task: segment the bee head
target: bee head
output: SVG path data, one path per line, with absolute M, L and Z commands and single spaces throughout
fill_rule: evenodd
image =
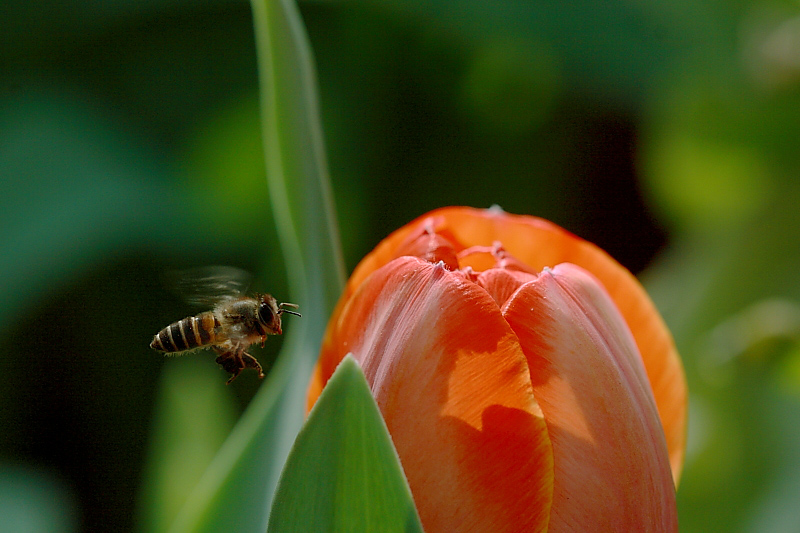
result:
M 296 309 L 298 305 L 287 303 L 278 304 L 274 297 L 270 295 L 261 295 L 257 313 L 258 319 L 267 331 L 273 334 L 281 334 L 281 320 L 280 315 L 284 313 L 292 314 L 298 316 L 302 316 L 295 311 L 284 309 L 284 307 L 290 307 Z
M 264 295 L 260 297 L 260 301 L 257 312 L 257 319 L 266 330 L 266 331 L 272 334 L 281 334 L 281 323 L 279 309 L 276 301 L 271 295 Z

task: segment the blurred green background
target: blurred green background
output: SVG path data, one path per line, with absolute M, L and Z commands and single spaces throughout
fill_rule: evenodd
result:
M 800 531 L 800 95 L 800 4 L 782 1 L 547 2 L 450 0 L 363 1 L 300 3 L 317 60 L 330 170 L 348 270 L 390 231 L 428 210 L 443 205 L 501 206 L 509 212 L 541 215 L 600 245 L 643 279 L 675 334 L 691 386 L 690 431 L 686 466 L 678 497 L 682 531 Z M 258 118 L 257 83 L 250 5 L 243 1 L 120 0 L 104 2 L 72 1 L 4 4 L 0 49 L 0 523 L 0 531 L 149 531 L 163 529 L 260 384 L 252 373 L 244 373 L 229 388 L 209 353 L 166 359 L 147 347 L 154 333 L 168 323 L 193 312 L 160 283 L 164 271 L 228 263 L 257 273 L 256 287 L 290 300 L 268 200 Z M 277 337 L 256 354 L 267 369 L 281 342 Z M 190 412 L 191 424 L 172 424 Z

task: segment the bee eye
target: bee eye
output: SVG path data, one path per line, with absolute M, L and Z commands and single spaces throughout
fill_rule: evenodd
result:
M 274 319 L 274 313 L 271 307 L 266 303 L 262 303 L 259 307 L 258 312 L 258 316 L 260 321 L 265 324 L 271 324 Z

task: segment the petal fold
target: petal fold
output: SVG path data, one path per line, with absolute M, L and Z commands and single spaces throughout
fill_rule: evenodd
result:
M 535 280 L 522 285 L 503 307 L 504 316 L 519 338 L 528 362 L 535 394 L 547 421 L 553 447 L 555 475 L 550 531 L 607 531 L 677 531 L 675 494 L 666 442 L 648 378 L 632 336 L 624 320 L 599 282 L 582 268 L 567 263 L 545 271 Z
M 516 336 L 503 317 L 498 305 L 486 291 L 457 272 L 448 272 L 443 263 L 433 264 L 416 258 L 404 257 L 392 261 L 366 276 L 329 325 L 310 395 L 311 403 L 339 361 L 351 351 L 361 364 L 397 448 L 426 531 L 546 531 L 553 490 L 553 457 L 547 427 L 533 393 L 527 361 Z

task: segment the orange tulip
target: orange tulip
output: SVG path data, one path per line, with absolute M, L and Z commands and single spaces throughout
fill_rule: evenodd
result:
M 540 218 L 510 215 L 496 209 L 483 210 L 455 207 L 432 211 L 389 236 L 357 266 L 331 319 L 309 390 L 309 409 L 343 357 L 352 352 L 361 365 L 397 449 L 425 531 L 677 531 L 675 490 L 684 454 L 687 393 L 681 362 L 666 327 L 640 284 L 628 271 L 597 247 Z

